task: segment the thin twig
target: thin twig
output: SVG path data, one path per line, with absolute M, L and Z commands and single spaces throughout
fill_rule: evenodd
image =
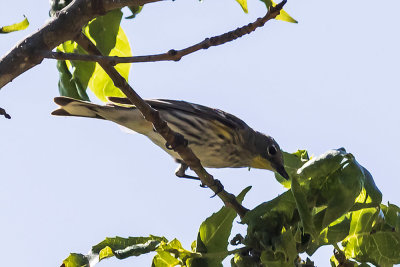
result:
M 118 72 L 112 65 L 104 61 L 98 62 L 113 81 L 115 86 L 119 88 L 127 97 L 141 112 L 146 120 L 147 120 L 153 124 L 154 128 L 166 141 L 172 149 L 178 153 L 183 160 L 198 176 L 203 184 L 213 190 L 215 194 L 219 196 L 226 206 L 233 208 L 241 218 L 243 217 L 248 210 L 239 203 L 234 195 L 229 193 L 224 190 L 222 184 L 205 170 L 202 166 L 199 160 L 193 152 L 187 145 L 187 142 L 182 135 L 171 130 L 166 123 L 160 116 L 158 111 L 154 109 L 141 98 Z M 101 55 L 101 53 L 93 43 L 82 33 L 74 40 L 90 54 Z
M 172 49 L 165 53 L 161 54 L 128 57 L 106 56 L 93 55 L 72 53 L 54 52 L 46 50 L 42 52 L 42 57 L 60 60 L 68 60 L 91 61 L 98 62 L 103 61 L 108 62 L 108 64 L 114 65 L 122 63 L 136 63 L 147 62 L 170 61 L 178 61 L 185 56 L 203 49 L 208 49 L 209 47 L 221 45 L 239 38 L 256 30 L 256 29 L 265 25 L 265 23 L 279 15 L 281 10 L 287 1 L 285 0 L 279 4 L 270 8 L 264 17 L 258 19 L 254 22 L 226 33 L 203 40 L 203 41 L 186 48 L 179 50 Z
M 10 119 L 11 119 L 11 116 L 7 113 L 5 109 L 1 108 L 0 109 L 0 115 L 3 115 L 5 118 Z

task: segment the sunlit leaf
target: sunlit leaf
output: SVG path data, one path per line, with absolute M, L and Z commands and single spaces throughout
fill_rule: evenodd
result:
M 292 23 L 297 23 L 297 20 L 293 19 L 286 11 L 282 10 L 281 9 L 280 15 L 278 15 L 275 19 L 284 21 Z M 276 6 L 276 3 L 271 0 L 262 0 L 260 1 L 264 2 L 268 9 L 269 8 L 272 6 Z
M 66 259 L 63 262 L 64 267 L 92 267 L 100 261 L 107 258 L 114 256 L 119 259 L 123 259 L 132 256 L 138 256 L 156 250 L 160 243 L 168 241 L 163 237 L 159 237 L 150 235 L 149 237 L 135 237 L 123 238 L 121 237 L 107 238 L 100 243 L 92 247 L 91 252 L 87 255 L 73 253 Z
M 351 215 L 344 215 L 331 224 L 320 232 L 318 237 L 310 243 L 307 249 L 307 254 L 311 256 L 318 248 L 324 245 L 336 244 L 346 238 L 349 233 L 350 227 Z
M 111 79 L 97 63 L 84 61 L 66 61 L 70 75 L 69 79 L 72 86 L 59 89 L 64 93 L 62 95 L 88 101 L 89 99 L 86 93 L 87 86 L 91 89 L 99 99 L 105 102 L 107 96 L 125 96 L 119 89 L 115 87 Z M 85 27 L 84 32 L 97 47 L 101 51 L 103 55 L 128 56 L 132 55 L 128 39 L 119 25 L 122 17 L 122 12 L 119 10 L 115 10 L 97 18 L 92 21 Z M 65 42 L 57 48 L 64 53 L 74 53 L 87 54 L 82 48 L 74 42 Z M 126 80 L 128 77 L 130 68 L 130 64 L 119 64 L 115 67 Z
M 361 262 L 369 262 L 381 266 L 390 266 L 400 263 L 400 233 L 395 229 L 380 226 L 381 229 L 376 229 L 376 224 L 386 223 L 384 217 L 381 217 L 381 211 L 376 208 L 369 208 L 358 211 L 352 212 L 352 217 L 349 234 L 342 243 L 346 257 L 354 259 Z M 400 217 L 400 213 L 396 215 Z M 393 222 L 393 218 L 389 220 Z
M 96 45 L 96 46 L 100 51 L 103 55 L 109 55 L 112 49 L 116 47 L 117 40 L 117 36 L 120 30 L 120 24 L 123 13 L 118 9 L 113 11 L 109 12 L 104 16 L 98 17 L 90 22 L 86 28 L 85 26 L 85 32 Z
M 167 240 L 163 237 L 159 237 L 150 235 L 152 236 L 146 237 L 133 237 L 125 238 L 119 237 L 107 238 L 100 243 L 92 247 L 92 254 L 98 254 L 104 249 L 111 249 L 114 254 L 117 258 L 122 258 L 129 254 L 131 250 L 135 250 L 134 246 L 139 245 L 142 247 L 147 247 L 151 248 L 152 244 L 148 241 L 154 241 L 159 243 L 162 241 L 166 242 Z M 138 254 L 148 253 L 144 251 Z M 139 250 L 142 249 L 138 247 Z
M 101 65 L 97 64 L 96 65 L 94 72 L 89 82 L 89 87 L 96 96 L 103 102 L 107 102 L 107 97 L 111 96 L 118 97 L 126 97 L 114 84 L 110 77 L 106 73 L 100 66 Z M 127 38 L 121 27 L 120 27 L 117 37 L 115 47 L 111 51 L 109 55 L 112 56 L 132 56 L 131 51 L 129 43 Z M 127 81 L 128 77 L 130 68 L 130 64 L 126 63 L 127 64 L 119 64 L 115 66 L 116 69 Z
M 311 213 L 311 210 L 308 204 L 307 199 L 306 192 L 303 191 L 298 181 L 296 176 L 294 176 L 293 178 L 292 176 L 291 190 L 293 194 L 294 198 L 296 202 L 297 209 L 299 213 L 301 219 L 304 232 L 309 234 L 315 239 L 317 236 L 317 234 Z
M 231 233 L 232 226 L 233 220 L 237 217 L 237 213 L 231 208 L 224 206 L 216 213 L 215 213 L 208 218 L 201 224 L 198 235 L 196 251 L 200 252 L 209 253 L 216 253 L 227 252 L 228 240 Z M 221 262 L 225 256 L 221 253 L 221 257 L 207 259 L 207 263 L 211 266 L 222 266 Z M 243 201 L 244 197 L 251 188 L 252 187 L 247 187 L 237 196 L 237 200 L 240 204 Z
M 29 22 L 27 18 L 25 17 L 22 21 L 11 25 L 0 27 L 0 33 L 7 33 L 24 30 L 25 29 L 29 26 Z
M 291 153 L 283 152 L 284 164 L 285 169 L 291 178 L 292 177 L 296 175 L 297 175 L 297 170 L 303 166 L 309 159 L 309 158 L 308 154 L 306 150 L 298 150 L 297 152 Z M 279 174 L 275 172 L 275 178 L 286 188 L 290 188 L 290 186 L 291 182 L 283 177 Z
M 175 239 L 169 242 L 161 242 L 156 250 L 157 254 L 153 259 L 153 266 L 175 266 L 178 264 L 182 265 L 189 260 L 194 259 L 200 257 L 200 254 L 184 249 L 181 244 L 179 240 Z M 192 266 L 194 265 L 189 265 Z
M 313 158 L 305 163 L 297 172 L 298 175 L 303 178 L 309 178 L 316 179 L 322 177 L 326 177 L 340 168 L 342 163 L 345 158 L 346 152 L 344 148 L 330 150 L 324 153 L 319 156 Z
M 247 0 L 236 0 L 242 8 L 245 13 L 248 13 Z
M 65 267 L 89 267 L 89 261 L 87 257 L 87 256 L 80 254 L 72 253 L 63 261 L 63 265 L 60 266 Z
M 152 267 L 171 267 L 179 265 L 181 263 L 180 260 L 179 260 L 173 256 L 168 252 L 164 251 L 161 251 L 153 258 Z

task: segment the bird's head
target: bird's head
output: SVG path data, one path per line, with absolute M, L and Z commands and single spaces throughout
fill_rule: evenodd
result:
M 256 138 L 255 139 L 256 155 L 249 166 L 253 168 L 266 169 L 279 173 L 283 177 L 288 180 L 289 176 L 285 170 L 284 165 L 283 154 L 277 142 L 271 137 L 257 132 Z

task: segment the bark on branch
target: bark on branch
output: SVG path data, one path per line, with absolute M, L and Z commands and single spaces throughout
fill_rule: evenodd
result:
M 20 42 L 0 60 L 0 89 L 24 72 L 41 63 L 43 59 L 41 51 L 50 51 L 65 41 L 72 40 L 81 32 L 83 26 L 91 20 L 98 16 L 103 15 L 109 11 L 129 5 L 142 5 L 153 2 L 162 1 L 160 0 L 74 0 L 71 4 L 59 12 L 47 23 L 40 29 Z
M 248 210 L 239 203 L 234 195 L 229 193 L 224 190 L 222 184 L 217 180 L 203 168 L 199 160 L 190 148 L 186 145 L 187 142 L 182 135 L 171 130 L 166 123 L 160 116 L 158 111 L 154 109 L 141 98 L 118 72 L 112 65 L 104 61 L 99 63 L 101 66 L 113 81 L 115 86 L 119 88 L 127 97 L 141 112 L 145 118 L 147 120 L 151 122 L 158 133 L 163 137 L 173 150 L 177 152 L 183 160 L 198 176 L 203 184 L 210 188 L 217 195 L 218 195 L 225 205 L 234 209 L 240 217 L 243 217 Z M 101 56 L 101 52 L 97 48 L 97 47 L 82 33 L 74 40 L 90 54 Z
M 45 58 L 48 58 L 60 60 L 68 60 L 91 61 L 98 62 L 105 61 L 112 65 L 123 63 L 137 63 L 146 62 L 169 61 L 178 61 L 185 56 L 203 49 L 208 49 L 209 47 L 221 45 L 234 40 L 252 32 L 258 28 L 264 26 L 266 22 L 272 19 L 279 15 L 280 11 L 286 2 L 285 0 L 276 6 L 270 8 L 264 17 L 258 19 L 254 22 L 226 33 L 203 40 L 203 41 L 186 48 L 179 50 L 172 49 L 165 53 L 161 54 L 128 57 L 106 56 L 92 55 L 71 53 L 53 52 L 48 50 L 42 51 L 41 55 Z
M 130 5 L 141 5 L 162 0 L 75 0 L 60 12 L 38 31 L 22 41 L 0 60 L 0 89 L 22 73 L 42 62 L 43 58 L 56 47 L 65 41 L 74 40 L 92 56 L 91 60 L 96 59 L 110 77 L 114 83 L 142 113 L 147 120 L 153 123 L 154 127 L 166 141 L 172 149 L 178 153 L 183 160 L 198 176 L 203 184 L 207 186 L 219 196 L 226 206 L 233 208 L 241 218 L 248 211 L 236 199 L 234 195 L 224 191 L 222 184 L 206 171 L 202 166 L 200 161 L 188 146 L 183 136 L 171 130 L 165 121 L 161 119 L 159 112 L 147 104 L 132 88 L 113 66 L 117 63 L 115 58 L 109 59 L 103 56 L 93 43 L 81 32 L 83 26 L 95 17 L 102 15 L 111 10 Z M 199 50 L 223 44 L 250 33 L 278 15 L 287 0 L 283 0 L 280 4 L 271 8 L 265 16 L 250 24 L 219 36 L 206 39 L 202 42 L 181 50 L 171 50 L 165 54 L 136 57 L 131 58 L 132 62 L 145 62 L 167 60 L 178 61 L 184 56 Z M 51 53 L 51 58 L 56 58 L 58 54 Z
M 7 113 L 5 109 L 1 108 L 0 109 L 0 115 L 1 115 L 8 119 L 11 119 L 11 116 Z

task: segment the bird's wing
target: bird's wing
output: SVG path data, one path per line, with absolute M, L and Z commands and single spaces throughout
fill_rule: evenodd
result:
M 230 128 L 237 129 L 243 129 L 249 127 L 245 122 L 233 115 L 218 109 L 209 108 L 205 106 L 184 101 L 175 100 L 159 99 L 152 100 L 146 100 L 146 102 L 154 108 L 161 111 L 176 111 L 178 110 L 196 116 L 212 120 L 216 120 Z M 113 97 L 109 97 L 109 100 L 114 103 L 128 105 L 132 105 L 128 98 Z

